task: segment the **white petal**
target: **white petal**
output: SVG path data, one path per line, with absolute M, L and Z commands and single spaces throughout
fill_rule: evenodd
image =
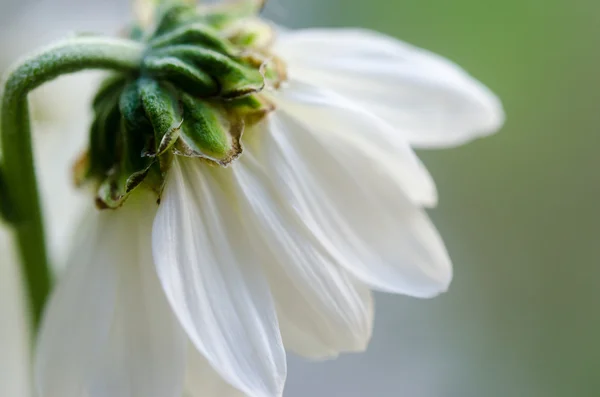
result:
M 118 211 L 94 211 L 85 219 L 69 261 L 66 273 L 62 276 L 45 313 L 36 355 L 36 378 L 39 397 L 130 397 L 141 396 L 156 397 L 180 395 L 183 387 L 186 345 L 185 335 L 171 311 L 154 272 L 150 250 L 152 215 L 155 210 L 154 200 L 144 200 L 144 205 L 137 207 L 134 201 L 139 199 L 134 196 Z
M 367 162 L 377 162 L 379 172 L 383 172 L 392 179 L 394 183 L 402 187 L 410 199 L 417 204 L 423 206 L 435 206 L 437 202 L 437 191 L 433 180 L 427 170 L 411 148 L 405 138 L 398 134 L 386 123 L 344 98 L 329 90 L 318 88 L 313 85 L 292 80 L 282 92 L 278 92 L 274 100 L 286 107 L 286 111 L 296 113 L 299 118 L 305 117 L 316 117 L 311 119 L 305 119 L 318 123 L 320 128 L 325 131 L 331 140 L 330 144 L 344 150 L 342 146 L 354 147 L 359 148 L 361 155 Z
M 90 397 L 133 397 L 140 396 L 149 397 L 182 396 L 186 359 L 187 339 L 168 303 L 155 273 L 151 251 L 151 234 L 155 203 L 154 197 L 143 197 L 143 194 L 137 194 L 128 200 L 125 207 L 108 216 L 119 216 L 118 221 L 122 229 L 120 245 L 128 248 L 120 258 L 117 269 L 119 276 L 116 307 L 113 318 L 108 343 L 104 348 L 91 377 Z
M 294 212 L 287 209 L 270 185 L 248 150 L 241 159 L 228 170 L 215 170 L 224 180 L 230 172 L 241 203 L 241 212 L 248 230 L 252 230 L 253 245 L 260 248 L 263 254 L 263 263 L 277 307 L 277 311 L 285 347 L 305 357 L 320 358 L 336 356 L 341 352 L 365 350 L 371 336 L 373 315 L 373 303 L 369 289 L 359 283 L 339 266 L 338 261 L 304 225 Z
M 285 201 L 317 236 L 344 257 L 343 266 L 362 281 L 377 289 L 420 297 L 429 297 L 445 291 L 451 279 L 451 264 L 441 239 L 423 211 L 408 199 L 401 183 L 386 162 L 372 156 L 366 141 L 357 142 L 344 138 L 360 135 L 360 131 L 369 128 L 376 129 L 369 117 L 320 91 L 307 86 L 294 84 L 277 96 L 278 111 L 270 116 L 270 131 L 258 140 L 262 147 L 259 154 L 273 178 L 279 191 L 285 194 Z
M 224 381 L 222 377 L 217 374 L 205 357 L 200 354 L 192 345 L 188 353 L 188 361 L 186 375 L 186 397 L 244 397 L 245 394 Z
M 35 371 L 37 391 L 40 397 L 82 397 L 90 370 L 106 345 L 114 309 L 117 277 L 113 262 L 119 263 L 121 251 L 118 236 L 108 219 L 95 212 L 84 221 L 78 233 L 66 272 L 61 278 L 53 293 L 45 312 L 40 332 L 36 354 Z
M 389 123 L 415 147 L 441 147 L 458 145 L 477 137 L 490 134 L 499 129 L 505 119 L 500 101 L 492 92 L 453 63 L 441 57 L 386 36 L 371 31 L 354 29 L 309 29 L 281 34 L 277 50 L 287 62 L 290 76 L 324 87 L 332 89 L 356 102 L 360 106 Z
M 21 397 L 26 397 L 30 395 L 31 386 L 30 371 L 30 339 L 29 324 L 27 314 L 27 307 L 18 265 L 17 255 L 14 251 L 9 230 L 0 224 L 0 350 L 1 354 L 0 363 L 0 389 L 3 395 Z
M 163 199 L 153 227 L 153 252 L 158 274 L 171 305 L 195 346 L 226 381 L 252 397 L 281 396 L 286 374 L 286 361 L 271 295 L 256 255 L 238 218 L 236 204 L 204 170 L 210 166 L 197 159 L 177 159 L 169 173 Z

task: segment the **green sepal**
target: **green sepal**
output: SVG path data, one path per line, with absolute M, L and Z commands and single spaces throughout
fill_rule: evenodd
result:
M 119 138 L 121 153 L 121 162 L 128 161 L 125 167 L 135 171 L 146 166 L 146 162 L 143 158 L 148 152 L 154 152 L 155 143 L 154 128 L 152 121 L 148 119 L 141 96 L 141 92 L 146 80 L 141 78 L 130 83 L 123 92 L 120 97 L 119 108 L 124 122 L 123 133 Z
M 172 5 L 172 2 L 164 2 L 157 11 L 157 22 L 152 37 L 158 37 L 171 31 L 176 29 L 181 26 L 195 21 L 199 19 L 196 9 L 197 8 L 184 3 Z
M 143 182 L 150 171 L 152 166 L 156 162 L 153 158 L 141 156 L 143 152 L 152 145 L 154 140 L 152 127 L 145 115 L 143 105 L 140 96 L 140 80 L 129 83 L 122 92 L 118 102 L 118 106 L 121 117 L 116 143 L 118 156 L 116 161 L 106 177 L 102 180 L 98 188 L 96 204 L 100 208 L 118 208 L 123 204 L 131 192 Z
M 116 159 L 116 147 L 117 135 L 120 128 L 120 122 L 119 99 L 127 80 L 122 76 L 116 76 L 105 80 L 100 89 L 93 102 L 93 108 L 95 117 L 91 127 L 90 137 L 89 156 L 87 160 L 87 170 L 80 172 L 78 183 L 92 176 L 103 176 L 111 169 Z
M 205 97 L 217 96 L 219 92 L 219 87 L 216 81 L 212 77 L 189 62 L 170 56 L 165 57 L 149 56 L 144 59 L 142 70 L 145 74 L 158 79 L 163 79 L 168 81 L 194 95 Z
M 230 45 L 220 36 L 218 31 L 205 24 L 199 23 L 192 23 L 180 27 L 157 37 L 149 41 L 149 46 L 156 49 L 174 45 L 180 45 L 185 44 L 208 48 L 227 55 L 232 56 L 236 53 L 234 47 Z
M 258 123 L 269 113 L 275 109 L 275 104 L 270 101 L 263 96 L 259 94 L 245 97 L 227 102 L 227 112 L 234 117 L 243 119 L 246 127 L 248 127 Z
M 218 52 L 208 49 L 191 45 L 176 45 L 161 49 L 152 52 L 152 55 L 158 57 L 173 57 L 178 58 L 192 64 L 213 78 L 218 84 L 220 88 L 218 96 L 225 99 L 231 99 L 247 95 L 261 91 L 265 84 L 262 67 L 255 65 L 246 65 Z
M 94 102 L 95 119 L 92 126 L 90 148 L 76 165 L 75 170 L 78 180 L 94 180 L 97 187 L 97 204 L 103 208 L 119 208 L 135 188 L 142 185 L 155 191 L 160 198 L 166 175 L 176 155 L 199 158 L 226 167 L 242 153 L 241 137 L 244 130 L 262 121 L 275 107 L 261 92 L 265 87 L 277 87 L 285 78 L 285 65 L 269 51 L 273 41 L 272 28 L 255 17 L 265 3 L 261 0 L 238 0 L 223 5 L 197 7 L 188 0 L 161 1 L 154 25 L 147 30 L 147 21 L 129 31 L 131 37 L 144 43 L 145 49 L 138 69 L 126 72 L 122 76 L 108 80 L 100 90 Z
M 132 174 L 140 172 L 147 169 L 153 162 L 153 160 L 143 155 L 147 150 L 153 146 L 155 140 L 153 126 L 147 117 L 141 95 L 142 85 L 145 79 L 138 79 L 127 86 L 121 96 L 119 105 L 123 120 L 123 133 L 120 140 L 121 154 L 121 166 L 123 171 Z
M 150 172 L 152 164 L 144 169 L 134 172 L 130 174 L 116 173 L 105 179 L 100 185 L 97 190 L 96 203 L 97 207 L 101 209 L 115 209 L 121 207 L 132 191 L 142 183 Z
M 228 113 L 221 104 L 199 100 L 184 93 L 181 97 L 184 113 L 184 118 L 179 137 L 174 147 L 174 154 L 183 156 L 203 158 L 224 166 L 228 165 L 242 153 L 241 138 L 245 126 L 243 118 Z
M 132 133 L 137 137 L 141 136 L 150 131 L 152 127 L 146 117 L 143 105 L 140 96 L 140 87 L 142 79 L 138 79 L 130 82 L 126 85 L 118 99 L 117 104 L 124 123 L 122 126 L 126 133 Z M 126 137 L 119 137 L 122 142 Z
M 144 155 L 153 157 L 162 155 L 172 148 L 178 138 L 183 120 L 183 111 L 173 88 L 165 84 L 161 84 L 154 80 L 148 79 L 141 79 L 139 83 L 140 87 L 140 98 L 146 115 L 152 125 L 154 132 L 155 144 L 153 149 Z

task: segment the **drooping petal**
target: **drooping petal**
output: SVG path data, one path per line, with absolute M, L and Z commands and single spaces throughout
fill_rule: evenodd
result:
M 386 160 L 374 155 L 367 140 L 350 138 L 363 136 L 361 131 L 370 130 L 376 135 L 379 125 L 368 115 L 321 90 L 299 84 L 293 84 L 277 96 L 278 109 L 269 120 L 269 131 L 256 140 L 260 143 L 258 154 L 264 163 L 284 201 L 312 231 L 315 235 L 344 258 L 342 265 L 360 280 L 377 289 L 420 297 L 429 297 L 445 291 L 451 279 L 451 264 L 441 239 L 424 212 L 408 199 L 404 184 Z
M 393 126 L 393 131 L 405 137 L 415 147 L 442 147 L 459 145 L 477 137 L 488 135 L 500 128 L 504 119 L 504 114 L 499 100 L 492 92 L 453 63 L 437 55 L 375 32 L 356 29 L 308 29 L 283 33 L 278 40 L 277 52 L 287 61 L 290 76 L 320 86 L 329 88 L 354 101 L 366 110 L 378 116 Z
M 79 231 L 66 269 L 54 291 L 46 309 L 40 331 L 35 360 L 35 374 L 38 397 L 79 397 L 83 395 L 91 369 L 107 343 L 115 304 L 115 295 L 118 279 L 113 263 L 119 263 L 121 251 L 118 236 L 108 219 L 95 213 L 87 217 Z
M 0 351 L 2 355 L 0 362 L 0 389 L 3 395 L 9 396 L 26 397 L 30 395 L 31 388 L 30 367 L 30 333 L 28 321 L 26 298 L 22 285 L 16 253 L 12 246 L 9 230 L 4 225 L 0 224 L 0 287 Z
M 36 386 L 40 397 L 132 397 L 140 395 L 151 397 L 178 396 L 182 393 L 186 342 L 185 335 L 171 311 L 155 274 L 150 252 L 153 200 L 137 208 L 134 198 L 118 211 L 94 211 L 84 221 L 68 263 L 66 273 L 62 275 L 45 313 L 40 333 L 36 358 Z
M 293 211 L 284 205 L 248 150 L 243 157 L 229 169 L 216 169 L 212 172 L 233 185 L 239 197 L 241 214 L 248 230 L 252 230 L 251 236 L 253 246 L 258 247 L 263 255 L 262 261 L 276 303 L 278 316 L 285 347 L 305 357 L 316 358 L 332 357 L 344 352 L 365 350 L 371 336 L 373 313 L 373 304 L 370 291 L 341 268 L 338 261 L 306 227 Z
M 153 254 L 159 277 L 172 307 L 194 345 L 226 381 L 252 397 L 268 397 L 281 395 L 286 374 L 286 361 L 273 302 L 257 256 L 238 217 L 235 201 L 204 171 L 208 166 L 199 159 L 175 159 L 169 174 L 162 201 L 153 227 Z
M 142 197 L 144 193 L 138 193 L 130 198 L 125 208 L 110 215 L 120 216 L 119 221 L 123 230 L 129 231 L 121 236 L 120 244 L 128 249 L 122 254 L 117 270 L 119 278 L 116 294 L 116 306 L 107 345 L 103 349 L 91 376 L 89 393 L 91 397 L 133 397 L 140 396 L 149 397 L 180 396 L 183 389 L 186 360 L 187 338 L 169 305 L 155 273 L 151 250 L 151 234 L 155 203 L 154 197 Z
M 318 88 L 314 85 L 292 80 L 285 89 L 279 92 L 273 100 L 279 102 L 290 112 L 295 112 L 298 118 L 315 117 L 319 118 L 308 119 L 327 131 L 332 138 L 331 145 L 341 147 L 345 145 L 358 148 L 362 157 L 371 162 L 377 162 L 380 170 L 390 177 L 394 183 L 402 187 L 409 198 L 416 204 L 431 207 L 437 205 L 437 191 L 433 180 L 425 167 L 416 155 L 404 137 L 396 133 L 389 125 L 343 97 L 330 90 Z
M 226 382 L 213 368 L 203 355 L 198 352 L 194 346 L 190 345 L 187 363 L 185 389 L 184 397 L 245 397 L 246 395 Z

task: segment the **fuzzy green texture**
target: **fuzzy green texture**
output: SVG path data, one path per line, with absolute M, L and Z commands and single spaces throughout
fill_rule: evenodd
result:
M 166 173 L 175 155 L 199 158 L 226 167 L 242 153 L 241 137 L 246 126 L 258 122 L 270 109 L 258 96 L 267 84 L 276 85 L 282 80 L 277 65 L 269 63 L 271 55 L 251 46 L 261 35 L 247 35 L 244 30 L 271 33 L 268 26 L 258 24 L 252 13 L 257 11 L 261 2 L 244 1 L 224 6 L 200 7 L 186 3 L 162 4 L 152 25 L 143 29 L 136 27 L 132 32 L 132 40 L 138 40 L 145 47 L 137 72 L 114 75 L 97 94 L 94 107 L 95 117 L 91 130 L 87 169 L 83 175 L 98 188 L 97 203 L 100 208 L 119 208 L 134 188 L 144 185 L 160 194 Z M 238 38 L 256 37 L 239 44 Z M 216 24 L 213 15 L 221 15 Z
M 233 118 L 229 119 L 223 110 L 218 107 L 220 105 L 213 105 L 207 102 L 196 99 L 188 95 L 183 95 L 181 99 L 184 107 L 184 120 L 181 135 L 181 145 L 179 148 L 180 152 L 184 155 L 195 157 L 204 157 L 214 159 L 218 162 L 223 161 L 232 156 L 236 155 L 236 144 L 231 142 L 232 139 L 236 139 L 239 146 L 240 127 L 239 122 Z M 237 127 L 238 131 L 234 131 Z

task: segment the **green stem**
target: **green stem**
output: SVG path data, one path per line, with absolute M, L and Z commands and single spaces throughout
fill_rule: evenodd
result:
M 7 195 L 7 189 L 5 183 L 3 172 L 2 168 L 0 168 L 0 220 L 7 222 L 12 222 L 11 215 L 12 211 L 11 210 L 9 201 Z
M 44 231 L 33 158 L 27 95 L 33 89 L 61 75 L 87 69 L 110 69 L 131 72 L 138 70 L 141 61 L 143 49 L 140 44 L 127 40 L 87 36 L 82 36 L 58 43 L 29 58 L 12 70 L 5 82 L 1 106 L 0 124 L 4 188 L 2 193 L 11 213 L 7 217 L 14 227 L 20 255 L 23 273 L 29 297 L 33 327 L 37 330 L 45 302 L 51 288 L 51 275 L 46 250 Z M 63 152 L 55 155 L 62 156 Z

